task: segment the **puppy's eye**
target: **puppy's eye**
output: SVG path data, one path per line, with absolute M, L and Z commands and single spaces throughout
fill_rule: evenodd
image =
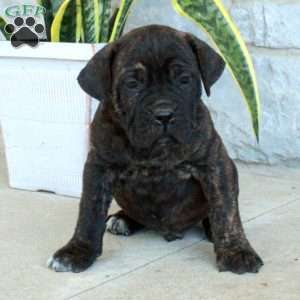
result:
M 184 85 L 189 84 L 192 78 L 190 75 L 184 75 L 180 76 L 179 80 L 180 84 Z
M 125 84 L 126 88 L 131 89 L 137 89 L 139 86 L 139 81 L 135 79 L 131 78 L 133 79 L 130 79 L 126 80 Z

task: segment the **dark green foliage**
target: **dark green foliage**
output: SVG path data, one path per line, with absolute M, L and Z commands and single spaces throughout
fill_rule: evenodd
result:
M 10 38 L 10 35 L 6 33 L 6 31 L 4 29 L 7 23 L 6 22 L 1 16 L 0 19 L 0 30 L 7 40 Z
M 99 38 L 100 42 L 107 42 L 109 39 L 109 34 L 111 30 L 109 26 L 110 26 L 111 14 L 111 1 L 109 0 L 102 0 L 101 3 L 101 18 L 100 31 Z
M 116 17 L 116 22 L 115 20 L 114 26 L 112 30 L 112 33 L 110 37 L 110 41 L 113 41 L 117 39 L 122 35 L 131 7 L 134 1 L 135 0 L 122 0 L 120 8 Z

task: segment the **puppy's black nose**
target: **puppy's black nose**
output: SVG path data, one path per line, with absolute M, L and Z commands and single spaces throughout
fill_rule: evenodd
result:
M 154 115 L 157 121 L 164 125 L 167 125 L 173 117 L 174 112 L 168 109 L 161 109 L 156 111 L 155 111 Z

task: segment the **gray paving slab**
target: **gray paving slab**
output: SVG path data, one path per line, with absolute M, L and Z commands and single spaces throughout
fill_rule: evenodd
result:
M 167 299 L 176 294 L 173 299 L 193 299 L 187 288 L 198 286 L 198 299 L 226 299 L 224 298 L 204 298 L 212 296 L 206 291 L 220 289 L 220 293 L 227 296 L 226 291 L 234 288 L 236 279 L 233 275 L 219 274 L 215 269 L 211 245 L 204 241 L 200 230 L 189 231 L 184 240 L 168 243 L 155 233 L 150 231 L 143 231 L 129 238 L 117 237 L 109 234 L 105 235 L 103 256 L 86 272 L 78 274 L 56 273 L 46 268 L 46 260 L 56 249 L 64 244 L 72 234 L 78 211 L 78 199 L 43 193 L 36 193 L 9 189 L 3 147 L 0 147 L 0 268 L 1 272 L 0 289 L 0 300 L 28 300 L 55 300 L 66 299 L 78 295 L 84 299 L 132 299 Z M 299 185 L 293 172 L 280 176 L 281 170 L 274 168 L 270 175 L 241 165 L 240 172 L 241 195 L 240 200 L 241 213 L 251 241 L 262 253 L 266 261 L 277 262 L 266 267 L 264 272 L 271 273 L 275 270 L 276 276 L 270 281 L 254 279 L 248 276 L 238 279 L 242 289 L 246 289 L 249 281 L 249 296 L 254 297 L 254 289 L 278 291 L 282 287 L 283 292 L 290 292 L 285 299 L 292 299 L 299 286 L 295 280 L 299 274 L 298 264 L 286 264 L 281 255 L 286 255 L 286 258 L 299 257 L 299 240 L 291 229 L 299 230 L 299 219 L 296 218 L 299 207 L 293 206 L 300 197 Z M 201 273 L 201 283 L 197 284 L 197 272 Z M 113 204 L 111 211 L 119 209 Z M 285 209 L 289 210 L 286 214 L 280 215 Z M 179 277 L 178 281 L 173 281 L 172 277 Z M 265 279 L 259 274 L 257 278 Z M 106 292 L 101 292 L 103 286 Z
M 126 300 L 144 299 L 185 300 L 217 299 L 222 300 L 263 299 L 272 300 L 281 299 L 298 300 L 300 295 L 300 246 L 299 237 L 300 219 L 299 215 L 300 207 L 300 200 L 296 200 L 261 217 L 246 223 L 246 230 L 256 249 L 264 259 L 265 264 L 259 274 L 235 275 L 227 272 L 221 273 L 216 271 L 212 245 L 206 241 L 184 249 L 176 253 L 120 278 L 110 281 L 82 294 L 69 298 L 75 300 L 90 300 L 94 299 L 113 300 L 119 299 Z

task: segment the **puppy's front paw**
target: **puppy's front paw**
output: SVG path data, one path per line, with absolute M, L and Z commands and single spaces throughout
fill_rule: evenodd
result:
M 71 240 L 67 245 L 56 251 L 54 255 L 47 260 L 47 266 L 57 272 L 72 272 L 76 273 L 81 272 L 85 270 L 92 265 L 92 263 L 96 260 L 97 256 L 96 252 L 89 243 L 81 241 Z
M 240 274 L 249 273 L 257 273 L 262 266 L 263 266 L 263 262 L 260 257 L 256 254 L 254 250 L 250 248 L 246 248 L 232 249 L 224 249 L 220 251 L 217 251 L 217 264 L 220 271 L 230 271 L 234 273 Z

